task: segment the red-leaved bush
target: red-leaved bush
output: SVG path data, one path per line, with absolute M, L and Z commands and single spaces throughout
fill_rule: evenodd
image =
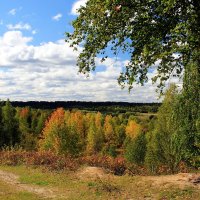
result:
M 123 175 L 126 173 L 130 175 L 145 175 L 150 174 L 145 167 L 129 163 L 122 157 L 118 157 L 114 158 L 109 156 L 96 155 L 88 156 L 84 156 L 76 158 L 68 156 L 61 155 L 57 155 L 51 151 L 29 152 L 25 151 L 21 149 L 5 149 L 0 152 L 0 165 L 13 165 L 11 166 L 19 165 L 34 166 L 38 166 L 44 167 L 49 170 L 54 170 L 58 171 L 63 170 L 75 171 L 82 165 L 86 165 L 98 167 L 101 167 L 113 174 L 118 175 Z M 156 174 L 165 174 L 170 173 L 169 168 L 162 166 L 157 170 Z M 185 163 L 181 163 L 179 167 L 179 171 L 187 173 L 188 169 Z
M 20 150 L 15 151 L 11 150 L 4 150 L 0 152 L 0 164 L 5 165 L 14 165 L 12 166 L 24 164 L 28 166 L 43 166 L 46 168 L 50 170 L 76 170 L 79 166 L 77 161 L 69 156 L 64 156 L 56 155 L 49 151 L 39 152 L 28 152 Z
M 91 156 L 87 156 L 79 158 L 79 161 L 80 165 L 85 164 L 92 166 L 101 167 L 115 174 L 116 175 L 123 175 L 125 173 L 126 167 L 125 159 L 121 157 L 114 158 L 109 156 L 106 156 L 95 155 Z

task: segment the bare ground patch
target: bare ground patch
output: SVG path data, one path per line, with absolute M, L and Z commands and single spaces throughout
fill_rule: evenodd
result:
M 136 176 L 132 177 L 127 175 L 128 176 L 116 176 L 107 172 L 101 168 L 97 167 L 81 167 L 79 170 L 72 174 L 69 174 L 68 178 L 63 180 L 64 186 L 60 187 L 57 183 L 51 186 L 45 187 L 40 185 L 24 184 L 19 181 L 20 177 L 12 173 L 0 169 L 0 179 L 14 188 L 20 191 L 26 191 L 35 194 L 39 196 L 43 199 L 85 199 L 91 200 L 98 199 L 139 199 L 146 199 L 150 200 L 173 199 L 171 196 L 176 197 L 175 199 L 185 200 L 188 199 L 198 199 L 200 184 L 193 184 L 192 180 L 199 176 L 200 174 L 182 173 L 174 175 L 156 176 Z M 65 185 L 66 181 L 68 185 Z
M 33 193 L 38 195 L 44 198 L 54 198 L 56 197 L 55 192 L 55 190 L 46 188 L 39 186 L 30 185 L 21 183 L 19 181 L 19 176 L 16 175 L 12 173 L 7 172 L 0 170 L 0 179 L 6 183 L 10 185 L 13 185 L 15 189 L 19 190 L 20 191 L 25 191 Z
M 102 168 L 98 167 L 85 167 L 81 168 L 77 173 L 76 176 L 81 179 L 93 179 L 107 177 L 108 175 Z
M 195 179 L 196 180 L 200 177 L 200 173 L 181 173 L 177 174 L 171 175 L 151 176 L 143 177 L 145 180 L 149 180 L 152 181 L 152 185 L 159 186 L 164 186 L 169 187 L 167 186 L 175 185 L 179 187 L 179 188 L 192 187 L 199 188 L 200 190 L 200 183 L 195 183 Z

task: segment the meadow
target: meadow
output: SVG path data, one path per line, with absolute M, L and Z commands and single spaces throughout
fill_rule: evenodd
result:
M 120 199 L 118 200 L 132 199 L 137 200 L 141 199 L 170 200 L 172 199 L 183 200 L 189 199 L 194 200 L 198 200 L 200 194 L 198 185 L 197 187 L 187 182 L 183 175 L 176 176 L 176 180 L 169 176 L 165 181 L 165 177 L 153 176 L 127 176 L 129 175 L 121 176 L 116 176 L 98 168 L 83 166 L 76 171 L 72 172 L 67 171 L 59 172 L 52 172 L 39 167 L 36 168 L 24 166 L 0 166 L 0 199 L 16 200 L 31 199 L 35 200 L 44 199 L 56 199 L 60 200 L 63 199 L 75 200 L 82 199 L 84 200 L 89 199 L 93 200 L 100 199 L 104 200 L 107 199 Z M 2 175 L 2 170 L 6 174 Z M 9 179 L 5 178 L 9 175 Z M 172 181 L 170 183 L 169 177 Z
M 198 180 L 195 185 L 193 182 L 199 179 L 199 159 L 198 155 L 192 154 L 186 158 L 184 152 L 193 146 L 185 146 L 187 139 L 184 135 L 177 135 L 178 130 L 171 118 L 175 114 L 170 106 L 174 99 L 174 92 L 172 87 L 163 103 L 159 108 L 144 105 L 134 108 L 114 106 L 108 107 L 106 110 L 100 106 L 104 111 L 82 109 L 68 109 L 60 107 L 55 109 L 39 109 L 28 107 L 14 107 L 9 101 L 1 103 L 0 115 L 1 123 L 0 129 L 1 139 L 0 144 L 1 148 L 0 155 L 0 198 L 16 200 L 31 199 L 89 199 L 93 200 L 98 199 L 143 199 L 148 200 L 153 199 L 157 200 L 184 199 L 198 200 L 200 194 Z

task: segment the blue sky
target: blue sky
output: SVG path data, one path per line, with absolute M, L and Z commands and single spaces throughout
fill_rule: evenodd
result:
M 3 34 L 7 29 L 6 25 L 11 24 L 17 24 L 20 22 L 24 24 L 28 24 L 31 26 L 31 30 L 37 32 L 34 37 L 33 44 L 37 45 L 42 42 L 55 41 L 64 38 L 64 32 L 72 30 L 70 23 L 76 16 L 70 15 L 71 11 L 74 0 L 41 0 L 43 1 L 35 0 L 0 0 L 0 20 L 5 25 L 0 27 L 0 34 Z M 60 14 L 62 16 L 56 20 L 53 20 L 52 17 Z M 23 32 L 27 35 L 31 35 L 31 31 L 29 30 Z
M 117 83 L 117 79 L 121 71 L 124 64 L 128 62 L 127 55 L 121 56 L 120 58 L 110 57 L 105 63 L 101 64 L 98 57 L 97 60 L 98 70 L 94 73 L 90 74 L 89 78 L 77 73 L 76 61 L 78 54 L 71 49 L 68 44 L 64 42 L 65 37 L 64 32 L 70 32 L 74 29 L 70 26 L 71 21 L 77 17 L 76 9 L 85 4 L 86 0 L 0 0 L 0 92 L 0 100 L 6 99 L 27 101 L 32 100 L 45 100 L 49 101 L 62 100 L 66 101 L 70 100 L 85 101 L 116 101 L 139 102 L 154 102 L 158 100 L 158 94 L 155 93 L 156 85 L 152 86 L 151 80 L 143 87 L 136 85 L 130 94 L 127 89 L 122 90 Z M 151 72 L 148 76 L 152 77 L 155 72 Z

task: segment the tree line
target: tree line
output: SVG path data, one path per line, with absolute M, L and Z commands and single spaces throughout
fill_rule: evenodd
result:
M 1 137 L 1 141 L 0 146 L 2 147 L 6 145 L 9 146 L 19 145 L 27 150 L 34 150 L 38 149 L 51 150 L 58 154 L 63 153 L 69 153 L 75 155 L 85 152 L 90 153 L 98 153 L 102 151 L 107 152 L 122 148 L 126 136 L 126 132 L 132 132 L 128 128 L 133 125 L 133 121 L 137 121 L 139 127 L 139 120 L 132 115 L 128 114 L 110 115 L 97 112 L 82 111 L 78 109 L 70 110 L 66 110 L 62 107 L 52 110 L 34 109 L 30 107 L 13 107 L 10 101 L 8 99 L 0 108 L 0 113 L 1 127 L 0 131 Z M 142 131 L 142 128 L 138 129 Z
M 99 112 L 87 112 L 76 109 L 72 110 L 65 110 L 63 107 L 52 110 L 47 110 L 33 109 L 29 107 L 14 108 L 8 100 L 5 105 L 1 106 L 0 113 L 1 126 L 0 127 L 0 134 L 1 138 L 0 147 L 18 145 L 28 151 L 50 151 L 58 155 L 70 155 L 76 157 L 80 157 L 88 155 L 108 155 L 113 157 L 120 156 L 125 157 L 128 162 L 133 163 L 139 166 L 143 166 L 152 172 L 157 172 L 163 167 L 170 170 L 172 172 L 176 172 L 180 167 L 182 163 L 188 166 L 199 168 L 200 164 L 200 153 L 199 138 L 200 124 L 198 115 L 190 115 L 190 112 L 185 112 L 185 109 L 190 109 L 190 105 L 186 105 L 181 103 L 184 93 L 178 92 L 177 87 L 173 84 L 167 92 L 164 100 L 158 111 L 156 116 L 149 116 L 142 118 L 132 115 L 127 115 L 123 113 L 117 115 L 103 114 Z M 199 112 L 197 109 L 191 112 Z
M 157 112 L 158 108 L 161 104 L 162 103 L 140 103 L 120 102 L 94 102 L 74 101 L 58 101 L 52 102 L 54 101 L 49 102 L 45 101 L 28 101 L 24 102 L 20 101 L 12 101 L 12 106 L 17 107 L 26 107 L 28 106 L 32 108 L 39 109 L 55 109 L 59 107 L 62 107 L 66 109 L 76 109 L 93 111 L 97 111 L 105 113 L 125 113 L 128 111 L 134 112 L 153 113 Z M 5 104 L 5 101 L 1 103 Z

